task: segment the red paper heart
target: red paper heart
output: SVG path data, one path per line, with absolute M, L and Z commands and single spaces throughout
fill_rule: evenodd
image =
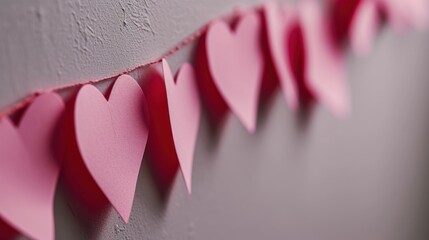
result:
M 148 127 L 145 119 L 147 106 L 143 91 L 134 79 L 127 75 L 122 75 L 116 81 L 111 91 L 108 102 L 98 89 L 91 85 L 86 85 L 81 88 L 76 98 L 74 111 L 76 138 L 77 144 L 83 160 L 87 168 L 98 185 L 113 206 L 118 212 L 124 221 L 127 222 L 131 211 L 138 174 L 148 138 Z
M 334 39 L 337 43 L 342 44 L 347 39 L 353 19 L 356 14 L 357 7 L 365 0 L 329 0 L 329 20 L 331 31 Z
M 39 97 L 28 107 L 17 129 L 7 117 L 0 122 L 0 154 L 1 158 L 0 177 L 0 217 L 20 232 L 31 238 L 38 239 L 54 239 L 54 215 L 53 211 L 54 197 L 57 181 L 60 170 L 60 164 L 56 158 L 54 139 L 57 124 L 64 109 L 64 104 L 61 98 L 55 93 L 46 93 Z
M 209 28 L 205 37 L 203 47 L 204 54 L 200 54 L 199 57 L 206 58 L 197 60 L 207 64 L 207 69 L 208 73 L 203 73 L 199 76 L 210 78 L 229 107 L 237 116 L 241 121 L 249 132 L 254 132 L 256 127 L 258 102 L 260 86 L 262 81 L 263 66 L 264 62 L 261 46 L 261 26 L 259 17 L 256 12 L 249 12 L 242 15 L 238 22 L 234 32 L 230 28 L 224 21 L 216 21 L 210 24 Z M 211 99 L 207 102 L 214 106 L 208 106 L 209 110 L 213 107 L 217 109 L 219 104 Z M 208 96 L 212 90 L 203 89 L 203 92 L 209 92 Z

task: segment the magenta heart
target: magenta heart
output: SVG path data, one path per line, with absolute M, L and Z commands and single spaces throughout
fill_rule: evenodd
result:
M 148 138 L 148 128 L 146 118 L 147 104 L 142 90 L 136 81 L 128 75 L 122 75 L 116 81 L 111 91 L 108 102 L 98 89 L 91 85 L 86 85 L 80 89 L 77 96 L 74 111 L 76 138 L 78 147 L 85 165 L 100 188 L 125 222 L 128 221 L 131 210 L 139 171 Z
M 210 24 L 205 40 L 206 53 L 207 57 L 208 67 L 214 82 L 219 91 L 231 109 L 242 122 L 249 132 L 253 132 L 256 127 L 259 91 L 262 80 L 263 66 L 263 56 L 261 48 L 261 26 L 259 17 L 256 12 L 250 12 L 243 15 L 238 22 L 234 33 L 224 21 L 216 21 Z
M 37 98 L 29 107 L 25 113 L 17 129 L 9 119 L 5 118 L 0 121 L 0 190 L 1 194 L 0 201 L 0 217 L 18 231 L 33 239 L 54 239 L 54 215 L 53 210 L 54 196 L 60 168 L 60 162 L 56 158 L 53 145 L 56 126 L 65 108 L 62 100 L 56 93 L 45 93 Z
M 162 62 L 164 79 L 166 88 L 169 114 L 173 140 L 176 152 L 179 162 L 182 174 L 184 178 L 188 192 L 191 193 L 191 185 L 193 158 L 196 142 L 201 112 L 200 103 L 194 70 L 190 64 L 186 63 L 180 68 L 176 76 L 176 81 L 174 79 L 167 61 L 163 58 Z

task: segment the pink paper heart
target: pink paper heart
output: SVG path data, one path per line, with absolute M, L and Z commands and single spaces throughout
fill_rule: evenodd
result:
M 201 112 L 200 102 L 196 82 L 195 74 L 192 65 L 186 63 L 181 66 L 176 76 L 176 82 L 173 76 L 167 61 L 163 58 L 162 62 L 163 72 L 167 96 L 169 115 L 173 140 L 177 157 L 179 161 L 182 174 L 184 178 L 188 192 L 191 193 L 191 185 L 193 158 L 198 131 Z
M 314 96 L 319 101 L 332 111 L 336 115 L 342 117 L 349 114 L 349 105 L 348 86 L 346 76 L 345 60 L 339 48 L 337 47 L 329 29 L 327 18 L 323 15 L 323 11 L 319 1 L 302 1 L 299 9 L 300 21 L 303 34 L 303 38 L 306 54 L 306 63 L 305 78 L 309 89 Z
M 359 4 L 354 15 L 350 26 L 349 33 L 349 37 L 351 46 L 354 52 L 360 55 L 364 55 L 368 54 L 371 49 L 376 34 L 379 28 L 379 18 L 377 6 L 375 2 L 371 1 L 363 0 Z
M 283 8 L 272 2 L 268 2 L 263 7 L 263 11 L 265 19 L 267 34 L 268 50 L 274 66 L 274 70 L 276 71 L 284 96 L 291 109 L 295 110 L 298 106 L 298 97 L 297 88 L 292 73 L 291 64 L 288 58 L 288 49 L 286 44 L 287 40 L 286 38 L 287 34 L 290 31 L 291 23 L 295 20 L 288 8 Z
M 412 28 L 422 29 L 427 27 L 429 22 L 429 2 L 426 0 L 363 0 L 366 1 L 375 1 L 386 12 L 389 23 L 395 28 L 401 30 L 406 28 L 414 27 Z
M 77 144 L 84 163 L 95 181 L 125 222 L 128 221 L 132 206 L 138 174 L 148 138 L 148 128 L 145 118 L 147 106 L 143 91 L 134 79 L 127 75 L 122 75 L 115 82 L 108 101 L 98 89 L 91 85 L 85 85 L 79 90 L 76 100 L 74 111 L 74 118 Z
M 357 6 L 350 26 L 349 33 L 352 49 L 359 54 L 367 54 L 371 48 L 375 36 L 380 26 L 380 21 L 379 10 L 381 9 L 386 13 L 388 21 L 395 29 L 402 30 L 406 28 L 412 28 L 422 29 L 428 26 L 429 18 L 429 6 L 427 0 L 412 0 L 408 1 L 398 0 L 361 0 Z
M 238 22 L 234 33 L 225 22 L 219 20 L 210 24 L 205 40 L 206 53 L 209 71 L 216 86 L 230 108 L 242 122 L 249 132 L 254 132 L 256 126 L 259 91 L 262 80 L 263 66 L 263 57 L 261 47 L 261 27 L 260 20 L 256 12 L 250 12 L 243 15 Z
M 28 108 L 17 129 L 7 117 L 0 121 L 0 190 L 1 194 L 0 201 L 0 217 L 20 232 L 33 239 L 54 239 L 54 215 L 53 210 L 54 196 L 60 168 L 60 164 L 54 152 L 54 136 L 59 119 L 65 108 L 62 100 L 56 93 L 45 93 L 37 98 Z

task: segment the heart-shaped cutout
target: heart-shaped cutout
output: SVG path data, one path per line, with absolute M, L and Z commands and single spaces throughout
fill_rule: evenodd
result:
M 84 85 L 77 94 L 74 111 L 74 120 L 77 145 L 86 166 L 95 181 L 125 222 L 128 221 L 132 206 L 139 171 L 148 138 L 148 128 L 146 120 L 147 104 L 142 90 L 136 81 L 128 75 L 121 75 L 114 84 L 108 101 L 98 89 L 91 85 Z
M 295 18 L 288 7 L 280 7 L 276 2 L 268 2 L 263 7 L 263 15 L 265 20 L 265 24 L 267 36 L 267 43 L 270 57 L 274 66 L 274 69 L 278 77 L 283 94 L 290 108 L 294 110 L 298 108 L 298 96 L 297 89 L 292 72 L 291 65 L 288 56 L 287 40 L 286 37 Z
M 55 151 L 54 144 L 57 124 L 65 108 L 62 100 L 56 93 L 45 93 L 37 98 L 28 108 L 17 127 L 7 118 L 0 120 L 0 154 L 1 158 L 0 177 L 0 217 L 18 231 L 33 239 L 54 239 L 54 215 L 53 208 L 55 191 L 60 169 L 60 163 Z
M 426 0 L 361 0 L 364 1 L 375 1 L 378 6 L 384 11 L 387 17 L 389 24 L 393 26 L 395 29 L 402 30 L 408 28 L 424 29 L 428 27 L 429 23 L 429 2 Z
M 361 55 L 367 54 L 371 48 L 376 34 L 380 27 L 381 16 L 380 11 L 384 12 L 390 25 L 392 25 L 395 29 L 402 30 L 408 28 L 412 28 L 423 29 L 427 27 L 429 23 L 429 6 L 427 0 L 412 0 L 408 1 L 398 0 L 360 0 L 358 3 L 354 5 L 354 12 L 352 13 L 350 27 L 348 30 L 349 37 L 353 51 Z
M 318 1 L 305 1 L 300 3 L 299 8 L 299 20 L 301 25 L 306 56 L 306 60 L 304 76 L 306 85 L 314 97 L 339 117 L 343 117 L 349 115 L 349 102 L 348 85 L 346 75 L 346 69 L 344 56 L 335 42 L 330 30 L 327 17 L 323 14 L 323 10 Z
M 175 149 L 180 166 L 182 174 L 184 178 L 188 192 L 191 193 L 191 185 L 193 158 L 198 131 L 201 112 L 200 102 L 196 82 L 195 74 L 192 65 L 186 63 L 181 66 L 176 75 L 176 79 L 174 79 L 170 68 L 167 61 L 163 58 L 162 62 L 163 72 L 166 89 L 170 122 Z
M 148 78 L 144 85 L 144 89 L 149 105 L 150 121 L 150 134 L 148 142 L 149 164 L 156 180 L 164 194 L 169 192 L 171 186 L 174 181 L 178 168 L 180 167 L 188 193 L 191 193 L 191 185 L 193 158 L 199 126 L 201 111 L 201 105 L 199 97 L 195 74 L 192 65 L 186 63 L 181 66 L 174 78 L 168 63 L 165 59 L 162 59 L 162 70 L 152 69 L 147 76 Z
M 211 23 L 204 39 L 205 55 L 210 75 L 221 95 L 228 105 L 230 109 L 234 112 L 249 132 L 254 132 L 256 126 L 259 91 L 262 80 L 263 67 L 264 61 L 261 46 L 261 25 L 259 17 L 256 12 L 251 11 L 242 15 L 238 21 L 234 33 L 224 21 L 218 20 Z
M 379 28 L 380 22 L 376 2 L 364 0 L 359 3 L 351 21 L 349 32 L 349 37 L 351 46 L 354 52 L 360 55 L 367 55 L 371 49 L 376 34 Z

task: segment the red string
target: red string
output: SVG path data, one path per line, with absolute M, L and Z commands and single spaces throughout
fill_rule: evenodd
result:
M 91 80 L 77 83 L 69 84 L 37 91 L 28 96 L 22 100 L 5 109 L 0 112 L 0 120 L 5 117 L 7 117 L 24 108 L 30 104 L 40 95 L 44 93 L 49 92 L 58 91 L 80 86 L 87 84 L 93 84 L 107 80 L 112 78 L 116 78 L 121 75 L 129 73 L 136 69 L 143 67 L 152 65 L 161 62 L 163 58 L 166 58 L 198 39 L 202 35 L 206 32 L 209 24 L 206 24 L 197 31 L 181 42 L 173 48 L 159 58 L 155 60 L 130 68 L 129 68 L 122 72 L 101 79 L 95 80 Z
M 131 68 L 129 68 L 124 71 L 101 79 L 95 80 L 90 80 L 82 82 L 64 85 L 56 87 L 37 91 L 31 94 L 22 100 L 5 109 L 0 111 L 0 120 L 5 117 L 7 117 L 26 107 L 33 102 L 35 98 L 44 93 L 63 90 L 80 86 L 87 84 L 93 84 L 111 79 L 116 78 L 121 75 L 129 73 L 136 69 L 152 65 L 161 62 L 163 58 L 167 58 L 184 47 L 194 42 L 206 32 L 209 25 L 210 25 L 211 21 L 210 21 L 198 30 L 171 49 L 166 53 L 157 59 Z M 228 16 L 219 17 L 222 19 L 227 19 L 230 17 L 234 18 L 241 14 L 244 9 L 242 8 L 237 8 Z M 262 8 L 262 6 L 256 6 L 252 8 L 259 12 Z

